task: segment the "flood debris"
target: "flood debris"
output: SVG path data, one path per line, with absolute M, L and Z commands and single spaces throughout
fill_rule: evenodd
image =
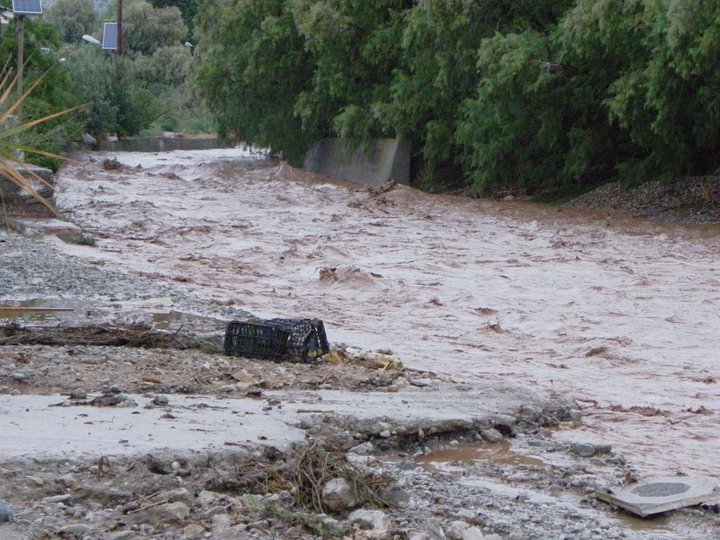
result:
M 157 331 L 146 325 L 98 325 L 42 327 L 23 326 L 16 323 L 0 326 L 0 345 L 37 345 L 60 346 L 70 345 L 85 346 L 105 346 L 147 348 L 161 348 L 185 350 L 190 349 L 197 349 L 210 353 L 220 352 L 220 347 L 213 342 L 177 332 L 172 333 Z
M 699 477 L 679 476 L 663 476 L 652 478 L 635 483 L 619 491 L 598 492 L 597 497 L 602 500 L 641 517 L 645 517 L 686 507 L 698 505 L 716 499 L 720 499 L 720 487 L 708 479 Z
M 226 327 L 224 343 L 224 351 L 226 355 L 277 360 L 288 358 L 305 362 L 319 357 L 329 352 L 330 350 L 323 322 L 318 319 L 272 319 L 256 322 L 232 321 Z

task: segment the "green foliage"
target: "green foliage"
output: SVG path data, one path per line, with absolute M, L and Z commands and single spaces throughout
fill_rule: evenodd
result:
M 619 176 L 630 182 L 666 174 L 711 172 L 720 166 L 720 0 L 456 0 L 208 0 L 196 21 L 202 59 L 197 77 L 223 132 L 233 132 L 251 142 L 298 160 L 311 141 L 333 135 L 356 143 L 380 136 L 398 136 L 412 142 L 416 169 L 428 180 L 456 173 L 480 191 L 508 189 L 534 193 L 575 190 Z
M 66 67 L 73 73 L 73 83 L 74 93 L 88 106 L 79 113 L 87 131 L 101 138 L 110 133 L 117 133 L 121 135 L 136 135 L 144 128 L 151 124 L 164 112 L 164 107 L 160 101 L 141 80 L 134 63 L 131 59 L 111 56 L 94 47 L 81 45 L 67 51 Z
M 312 74 L 307 53 L 287 6 L 290 2 L 279 0 L 213 0 L 206 3 L 196 22 L 198 48 L 203 57 L 198 74 L 200 84 L 210 109 L 216 114 L 220 133 L 232 135 L 283 154 L 288 160 L 300 159 L 316 132 L 312 129 L 302 130 L 300 119 L 294 114 L 296 97 L 310 87 Z
M 194 17 L 196 16 L 198 9 L 198 0 L 150 0 L 153 6 L 157 8 L 171 7 L 174 6 L 178 8 L 181 12 L 183 21 L 188 30 L 188 39 L 192 39 L 194 31 Z
M 57 52 L 62 42 L 60 35 L 54 25 L 26 18 L 24 25 L 24 55 L 25 59 L 24 78 L 24 90 L 30 88 L 36 80 L 42 79 L 31 95 L 24 100 L 23 109 L 23 121 L 30 121 L 43 118 L 58 111 L 71 108 L 81 103 L 72 92 L 71 76 L 59 61 Z M 51 119 L 23 132 L 20 136 L 22 143 L 45 152 L 58 153 L 61 148 L 80 133 L 81 125 L 76 115 L 70 115 L 65 117 Z M 10 69 L 17 73 L 17 45 L 16 20 L 0 36 L 0 58 L 8 58 Z M 39 154 L 30 154 L 27 158 L 29 162 L 54 169 L 60 165 L 57 159 Z M 49 54 L 44 54 L 41 49 L 49 49 Z
M 152 55 L 159 47 L 170 47 L 180 45 L 187 35 L 188 31 L 183 21 L 181 11 L 176 7 L 154 8 L 152 4 L 144 0 L 133 0 L 123 7 L 123 27 L 125 39 L 125 44 L 128 54 L 135 54 Z
M 46 17 L 48 22 L 55 25 L 59 30 L 64 41 L 68 43 L 77 43 L 86 34 L 91 34 L 96 28 L 98 18 L 94 8 L 92 0 L 62 0 L 54 3 L 47 12 Z

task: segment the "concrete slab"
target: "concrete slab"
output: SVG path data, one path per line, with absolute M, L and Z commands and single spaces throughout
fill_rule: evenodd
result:
M 78 226 L 72 223 L 53 218 L 10 217 L 8 221 L 11 228 L 26 237 L 41 237 L 51 235 L 56 235 L 62 237 L 71 237 L 80 235 L 82 231 Z
M 0 460 L 21 459 L 28 456 L 39 458 L 69 458 L 108 455 L 133 455 L 155 450 L 199 450 L 256 444 L 272 445 L 281 449 L 304 439 L 306 432 L 296 426 L 314 416 L 335 415 L 363 420 L 390 418 L 399 424 L 417 423 L 425 426 L 444 421 L 463 423 L 494 421 L 500 414 L 511 420 L 521 405 L 549 406 L 550 401 L 531 395 L 524 389 L 503 386 L 477 385 L 469 386 L 445 385 L 430 389 L 410 388 L 396 392 L 371 392 L 363 393 L 340 391 L 281 391 L 263 392 L 262 398 L 221 399 L 208 396 L 168 395 L 169 406 L 147 408 L 151 397 L 131 394 L 137 407 L 98 407 L 90 405 L 56 406 L 68 399 L 62 396 L 0 395 Z
M 410 166 L 410 147 L 408 143 L 395 139 L 378 139 L 372 142 L 368 148 L 356 148 L 348 149 L 345 142 L 339 139 L 323 139 L 315 144 L 307 154 L 304 161 L 304 169 L 311 172 L 337 179 L 360 182 L 372 186 L 379 185 L 388 180 L 393 180 L 398 183 L 409 184 Z
M 682 476 L 663 476 L 648 479 L 631 485 L 621 491 L 604 493 L 598 493 L 598 498 L 642 517 L 699 504 L 720 498 L 720 490 L 717 484 L 705 478 Z

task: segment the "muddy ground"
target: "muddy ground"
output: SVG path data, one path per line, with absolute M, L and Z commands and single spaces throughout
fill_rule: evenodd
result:
M 0 498 L 11 504 L 15 524 L 0 524 L 0 538 L 439 538 L 715 538 L 719 521 L 713 505 L 679 511 L 650 520 L 635 519 L 596 500 L 595 493 L 659 471 L 700 473 L 716 478 L 717 373 L 710 363 L 717 335 L 717 239 L 711 232 L 650 226 L 620 218 L 612 225 L 605 214 L 567 214 L 519 203 L 497 204 L 427 196 L 399 187 L 370 191 L 222 152 L 119 157 L 120 168 L 107 170 L 94 155 L 60 175 L 58 202 L 65 216 L 96 241 L 95 246 L 66 243 L 53 236 L 34 241 L 15 235 L 0 235 L 0 297 L 5 327 L 0 338 L 0 420 L 3 429 L 33 449 L 28 456 L 6 439 L 0 470 Z M 219 352 L 226 321 L 255 316 L 319 316 L 325 320 L 334 353 L 321 361 L 304 364 L 226 357 Z M 228 429 L 218 446 L 162 449 L 162 444 L 139 445 L 126 431 L 105 440 L 100 424 L 154 415 L 158 426 L 181 429 L 183 418 L 205 414 L 209 425 L 194 425 L 197 442 Z M 74 439 L 71 450 L 40 445 L 31 421 L 46 410 L 70 412 L 76 425 L 88 425 L 88 439 Z M 214 415 L 225 402 L 248 404 L 261 423 L 296 414 L 286 427 L 301 440 L 253 432 L 247 439 L 232 431 L 238 426 Z M 363 496 L 340 509 L 315 496 L 333 475 L 354 482 Z M 407 395 L 410 403 L 448 411 L 476 402 L 478 410 L 430 421 L 405 418 L 393 398 Z M 583 458 L 574 451 L 578 442 L 593 442 L 601 451 Z M 482 404 L 495 393 L 513 397 L 484 410 Z M 670 255 L 679 246 L 685 246 L 693 261 Z M 449 395 L 454 403 L 433 407 L 436 395 Z M 183 403 L 203 399 L 191 415 Z M 354 401 L 357 411 L 333 413 Z M 693 313 L 687 296 L 701 295 Z M 351 514 L 357 508 L 383 514 Z M 23 418 L 22 399 L 32 399 Z

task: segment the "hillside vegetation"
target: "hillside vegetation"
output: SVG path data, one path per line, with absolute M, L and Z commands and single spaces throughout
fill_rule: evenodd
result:
M 291 160 L 299 161 L 310 143 L 320 137 L 337 136 L 357 143 L 379 136 L 401 137 L 413 143 L 415 177 L 426 186 L 471 185 L 477 193 L 503 190 L 528 194 L 579 191 L 614 179 L 631 183 L 668 176 L 708 174 L 720 167 L 720 0 L 456 0 L 206 0 L 194 23 L 202 59 L 199 76 L 202 88 L 223 132 L 232 132 L 252 143 L 269 147 Z

